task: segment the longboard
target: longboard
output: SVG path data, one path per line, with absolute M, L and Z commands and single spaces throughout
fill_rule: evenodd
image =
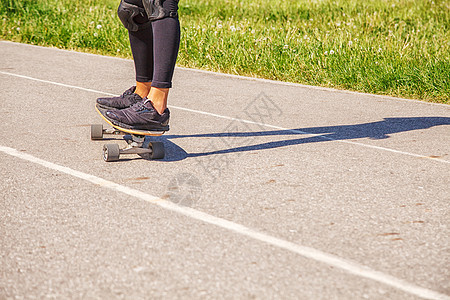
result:
M 102 140 L 104 135 L 113 134 L 115 135 L 120 134 L 128 134 L 132 137 L 123 137 L 128 144 L 127 148 L 119 148 L 119 145 L 115 144 L 105 144 L 103 148 L 103 160 L 109 162 L 114 161 L 118 161 L 121 154 L 137 154 L 146 159 L 161 159 L 165 157 L 164 145 L 162 142 L 152 141 L 146 137 L 163 135 L 166 131 L 153 131 L 130 129 L 119 126 L 113 123 L 105 117 L 106 110 L 96 105 L 95 109 L 106 123 L 107 123 L 114 129 L 104 129 L 102 124 L 95 124 L 91 125 L 91 140 Z

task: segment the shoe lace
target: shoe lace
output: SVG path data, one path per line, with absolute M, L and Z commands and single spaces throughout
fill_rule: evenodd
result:
M 134 104 L 130 107 L 135 111 L 141 111 L 145 108 L 144 107 L 142 102 L 138 102 Z
M 144 105 L 149 102 L 151 101 L 148 99 L 146 99 L 146 100 L 138 102 L 132 105 L 131 107 L 134 111 L 139 112 L 137 111 L 149 110 L 149 108 Z

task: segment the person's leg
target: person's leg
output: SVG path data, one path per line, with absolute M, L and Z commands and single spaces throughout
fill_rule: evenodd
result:
M 158 112 L 161 113 L 167 108 L 167 102 L 169 90 L 172 86 L 172 80 L 179 49 L 180 39 L 180 25 L 178 17 L 168 17 L 163 19 L 157 20 L 152 22 L 153 38 L 153 44 L 154 66 L 152 87 L 147 97 L 152 101 L 153 105 Z M 178 1 L 172 0 L 166 0 L 163 4 L 165 10 L 176 13 L 178 9 Z
M 136 31 L 129 30 L 130 43 L 135 64 L 137 85 L 135 93 L 143 97 L 147 96 L 148 99 L 138 105 L 119 111 L 107 111 L 106 117 L 120 126 L 127 126 L 127 128 L 141 129 L 162 128 L 168 131 L 168 124 L 170 113 L 167 107 L 167 101 L 169 90 L 172 86 L 172 80 L 180 42 L 180 26 L 178 18 L 175 14 L 178 7 L 178 1 L 174 0 L 165 0 L 164 5 L 165 10 L 173 12 L 171 16 L 161 19 L 152 21 L 150 26 L 144 28 Z M 125 0 L 128 1 L 134 1 L 138 6 L 138 0 Z M 136 17 L 134 22 L 138 23 L 139 21 Z
M 129 33 L 129 39 L 135 65 L 136 79 L 136 85 L 127 90 L 121 95 L 117 97 L 102 97 L 97 99 L 97 103 L 100 107 L 110 109 L 125 109 L 144 99 L 149 94 L 151 86 L 153 73 L 153 34 L 151 24 L 146 14 L 141 0 L 125 0 L 120 3 L 118 11 L 119 18 L 123 22 Z
M 153 21 L 149 27 L 136 31 L 129 31 L 130 44 L 132 50 L 136 73 L 136 89 L 135 93 L 143 97 L 148 97 L 152 102 L 156 110 L 161 114 L 167 107 L 167 101 L 169 90 L 172 86 L 172 79 L 179 48 L 180 38 L 180 25 L 177 17 L 167 17 L 162 19 Z M 166 0 L 163 4 L 164 9 L 173 13 L 177 12 L 178 8 L 178 1 L 174 0 Z M 126 0 L 126 1 L 143 8 L 141 0 Z M 140 24 L 146 21 L 145 18 L 135 17 L 136 23 Z
M 146 82 L 142 82 L 136 81 L 136 88 L 135 93 L 139 95 L 143 99 L 147 97 L 151 89 L 152 82 L 150 81 Z
M 151 100 L 153 105 L 156 110 L 161 114 L 167 107 L 169 88 L 160 88 L 152 87 L 148 96 L 146 97 Z
M 144 99 L 149 94 L 153 76 L 153 69 L 154 65 L 153 58 L 153 34 L 152 25 L 144 11 L 143 13 L 136 16 L 133 19 L 136 24 L 143 25 L 142 27 L 135 31 L 129 29 L 129 39 L 135 67 L 136 81 L 136 88 L 135 93 Z M 124 1 L 143 9 L 144 7 L 141 0 L 126 0 Z

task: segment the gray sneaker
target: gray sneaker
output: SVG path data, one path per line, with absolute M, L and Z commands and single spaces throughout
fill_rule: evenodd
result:
M 166 108 L 162 114 L 159 114 L 153 106 L 150 100 L 145 98 L 144 101 L 139 102 L 126 109 L 118 110 L 109 110 L 105 112 L 105 117 L 114 124 L 127 129 L 131 129 L 153 131 L 169 131 L 169 122 L 170 114 L 169 109 Z
M 115 97 L 102 97 L 97 99 L 96 102 L 98 106 L 104 109 L 124 109 L 134 105 L 134 104 L 143 100 L 139 95 L 134 93 L 137 87 L 133 86 L 132 87 L 125 91 L 122 95 Z

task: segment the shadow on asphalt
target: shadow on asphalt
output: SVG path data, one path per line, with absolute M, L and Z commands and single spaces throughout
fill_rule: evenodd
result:
M 360 124 L 317 127 L 301 128 L 285 130 L 263 131 L 235 132 L 227 132 L 200 134 L 182 135 L 166 135 L 153 139 L 164 142 L 167 155 L 162 161 L 177 161 L 192 157 L 197 157 L 262 150 L 265 149 L 270 149 L 317 142 L 330 141 L 349 140 L 367 138 L 376 140 L 389 138 L 393 134 L 403 132 L 426 129 L 437 126 L 450 125 L 450 118 L 446 117 L 404 117 L 400 118 L 385 118 L 381 121 Z M 220 139 L 210 143 L 202 152 L 188 153 L 171 141 L 180 138 L 218 138 Z M 314 136 L 303 137 L 278 141 L 268 142 L 257 144 L 256 137 L 273 136 L 288 136 L 311 135 L 312 133 Z

